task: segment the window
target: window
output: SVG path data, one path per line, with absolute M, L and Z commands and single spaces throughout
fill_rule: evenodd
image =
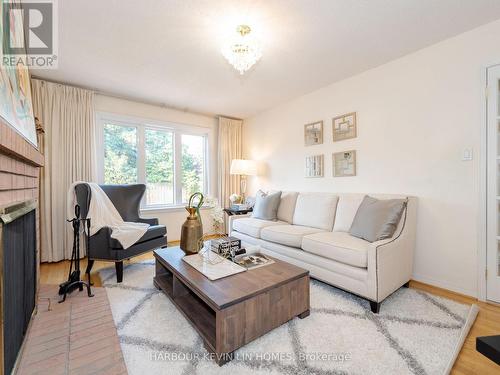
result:
M 110 124 L 105 124 L 104 129 L 105 149 L 104 147 L 105 155 L 104 154 L 105 165 L 104 182 L 107 184 L 128 184 L 137 182 L 137 136 L 135 127 L 121 126 Z
M 145 183 L 147 188 L 143 199 L 142 206 L 148 208 L 175 206 L 186 203 L 192 193 L 199 191 L 208 194 L 208 175 L 207 171 L 208 159 L 207 155 L 208 133 L 206 129 L 162 124 L 151 124 L 145 121 L 124 121 L 120 119 L 107 118 L 103 116 L 100 120 L 103 158 L 100 164 L 100 180 L 107 184 Z
M 174 165 L 173 142 L 173 133 L 169 131 L 156 130 L 152 129 L 145 129 L 145 180 L 147 188 L 145 206 L 158 205 L 170 205 L 175 202 L 174 191 Z
M 181 138 L 182 146 L 182 201 L 187 202 L 192 193 L 199 191 L 203 191 L 203 184 L 205 180 L 205 141 L 203 137 L 194 135 L 187 135 L 183 134 Z

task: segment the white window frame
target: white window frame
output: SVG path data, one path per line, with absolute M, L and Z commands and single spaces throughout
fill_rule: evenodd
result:
M 186 202 L 182 202 L 182 146 L 182 135 L 190 135 L 203 136 L 205 141 L 204 148 L 204 168 L 205 174 L 203 184 L 204 195 L 211 195 L 210 186 L 210 129 L 191 125 L 153 120 L 142 118 L 121 115 L 103 112 L 96 112 L 96 143 L 97 165 L 97 177 L 100 184 L 104 184 L 104 156 L 105 152 L 104 143 L 104 126 L 107 122 L 121 126 L 134 127 L 137 129 L 137 177 L 138 183 L 146 184 L 145 159 L 145 129 L 152 129 L 168 131 L 172 132 L 173 137 L 174 163 L 174 178 L 173 182 L 174 194 L 174 204 L 168 204 L 146 205 L 144 197 L 141 203 L 141 210 L 165 210 L 178 209 L 184 207 Z

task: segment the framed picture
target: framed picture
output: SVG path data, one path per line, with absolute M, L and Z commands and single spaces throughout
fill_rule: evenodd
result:
M 333 142 L 357 137 L 356 120 L 356 112 L 352 112 L 344 115 L 333 118 L 332 123 L 333 132 L 332 130 L 333 137 Z
M 356 150 L 349 150 L 351 151 L 346 151 L 335 153 L 333 155 L 333 176 L 337 177 L 356 176 Z
M 36 147 L 37 145 L 36 131 L 33 112 L 30 78 L 29 74 L 28 67 L 19 61 L 15 67 L 7 67 L 0 64 L 0 117 L 9 125 Z M 23 40 L 24 36 L 22 12 L 10 12 L 9 24 L 9 28 L 4 27 L 0 28 L 0 40 L 4 41 L 4 54 L 6 46 L 6 38 L 17 41 L 18 45 L 24 46 Z M 0 14 L 4 14 L 13 1 L 7 2 L 0 2 Z
M 304 136 L 305 144 L 306 146 L 322 144 L 323 142 L 323 121 L 319 121 L 317 122 L 304 125 Z
M 305 177 L 323 177 L 324 175 L 323 169 L 324 159 L 324 155 L 313 155 L 315 156 L 310 156 L 306 157 Z

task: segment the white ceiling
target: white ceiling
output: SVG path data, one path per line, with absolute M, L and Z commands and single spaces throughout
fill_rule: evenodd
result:
M 209 0 L 59 0 L 59 70 L 33 72 L 35 76 L 65 82 L 185 110 L 210 114 L 221 114 L 245 118 L 286 101 L 478 26 L 500 18 L 500 0 Z M 248 23 L 263 42 L 263 58 L 253 69 L 242 77 L 229 65 L 220 53 L 220 46 L 226 35 L 241 23 Z

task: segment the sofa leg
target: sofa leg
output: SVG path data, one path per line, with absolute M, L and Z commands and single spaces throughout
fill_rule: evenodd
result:
M 409 288 L 410 284 L 409 280 L 407 283 L 403 284 L 403 287 L 408 288 Z
M 117 283 L 121 283 L 123 279 L 123 261 L 119 261 L 121 262 L 115 262 L 115 266 L 116 272 Z
M 94 285 L 91 282 L 90 273 L 95 261 L 92 259 L 88 259 L 87 267 L 85 272 L 87 275 L 88 281 L 90 285 Z
M 379 313 L 381 302 L 377 302 L 369 301 L 370 302 L 370 306 L 372 313 L 377 314 Z

